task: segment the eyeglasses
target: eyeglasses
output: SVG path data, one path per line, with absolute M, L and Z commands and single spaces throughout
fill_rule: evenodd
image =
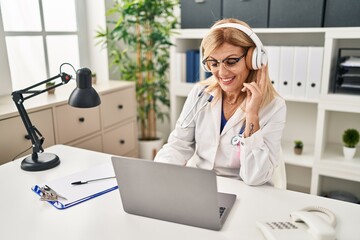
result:
M 232 70 L 240 60 L 246 56 L 246 51 L 243 55 L 237 58 L 229 57 L 231 58 L 226 58 L 221 60 L 217 60 L 212 58 L 209 59 L 209 58 L 204 59 L 202 62 L 206 67 L 208 69 L 213 72 L 213 71 L 217 71 L 220 66 L 220 63 L 223 63 L 225 68 L 229 70 Z

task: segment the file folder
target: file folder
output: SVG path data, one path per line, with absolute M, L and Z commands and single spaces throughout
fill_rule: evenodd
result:
M 320 93 L 320 85 L 322 76 L 323 54 L 323 47 L 309 47 L 309 54 L 308 71 L 308 75 L 306 85 L 306 96 L 307 98 L 316 99 L 319 97 Z
M 268 62 L 269 76 L 272 83 L 274 87 L 278 92 L 279 90 L 279 79 L 280 59 L 280 47 L 278 46 L 267 46 L 266 49 L 267 50 Z
M 112 191 L 118 188 L 117 183 L 115 178 L 92 182 L 86 184 L 80 185 L 72 185 L 71 182 L 81 181 L 85 181 L 93 179 L 103 178 L 111 176 L 115 176 L 113 168 L 111 163 L 107 163 L 93 167 L 84 171 L 79 172 L 68 176 L 44 183 L 35 185 L 31 188 L 34 192 L 40 196 L 40 188 L 46 185 L 48 186 L 62 196 L 63 196 L 67 199 L 60 199 L 60 198 L 56 201 L 47 201 L 57 209 L 65 209 Z
M 178 71 L 176 75 L 177 79 L 177 83 L 181 83 L 186 82 L 186 53 L 176 53 L 176 59 L 177 71 Z
M 279 91 L 280 95 L 285 96 L 291 96 L 292 92 L 293 73 L 294 67 L 294 47 L 281 47 L 280 50 L 280 74 L 279 79 L 280 77 L 279 87 Z
M 303 98 L 305 97 L 306 85 L 308 66 L 308 47 L 295 47 L 294 62 L 294 77 L 292 87 L 292 92 L 294 97 L 299 97 Z

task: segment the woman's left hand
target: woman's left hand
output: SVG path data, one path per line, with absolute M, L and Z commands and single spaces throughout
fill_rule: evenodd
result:
M 257 71 L 257 76 L 256 81 L 254 81 L 250 83 L 243 83 L 244 87 L 243 87 L 242 91 L 247 93 L 246 100 L 246 107 L 245 111 L 247 115 L 254 115 L 252 114 L 258 115 L 259 109 L 260 109 L 260 105 L 264 96 L 265 91 L 265 87 L 266 75 L 267 67 L 265 64 L 262 68 Z

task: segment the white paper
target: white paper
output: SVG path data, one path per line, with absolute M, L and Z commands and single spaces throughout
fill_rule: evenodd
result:
M 78 185 L 72 185 L 71 182 L 82 181 L 86 181 L 94 179 L 116 176 L 115 175 L 111 162 L 106 164 L 102 164 L 91 168 L 84 171 L 80 172 L 52 181 L 40 184 L 38 186 L 42 187 L 46 185 L 52 189 L 58 194 L 66 198 L 66 200 L 59 198 L 58 201 L 65 206 L 66 205 L 76 202 L 80 200 L 94 195 L 117 186 L 117 183 L 115 178 L 108 179 L 91 182 L 86 184 Z

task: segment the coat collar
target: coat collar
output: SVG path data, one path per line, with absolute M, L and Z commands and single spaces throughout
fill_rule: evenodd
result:
M 221 133 L 221 136 L 231 129 L 235 127 L 234 126 L 238 125 L 239 129 L 241 128 L 241 124 L 244 120 L 245 118 L 245 114 L 241 108 L 238 108 L 231 118 L 229 119 Z M 222 104 L 222 97 L 220 94 L 220 96 L 216 102 L 212 104 L 212 117 L 214 126 L 213 126 L 216 132 L 216 133 L 220 133 L 221 118 Z M 215 92 L 211 94 L 215 95 Z

